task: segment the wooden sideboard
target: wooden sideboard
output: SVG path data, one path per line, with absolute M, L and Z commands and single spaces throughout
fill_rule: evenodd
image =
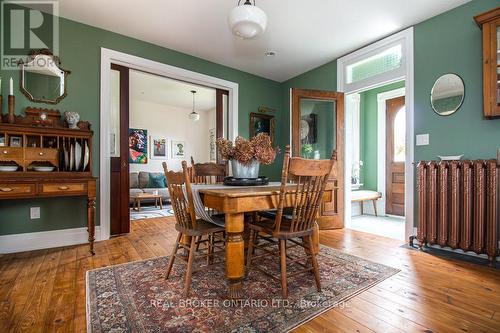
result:
M 17 116 L 14 124 L 6 123 L 6 117 L 0 118 L 0 165 L 13 165 L 19 168 L 15 171 L 6 171 L 0 172 L 0 200 L 77 196 L 87 199 L 87 216 L 88 238 L 91 253 L 94 254 L 93 246 L 95 235 L 95 225 L 96 191 L 97 179 L 92 176 L 92 132 L 87 122 L 82 122 L 77 129 L 68 129 L 62 120 L 58 111 L 28 108 L 25 117 Z M 50 172 L 35 171 L 34 165 L 51 166 L 55 169 Z M 37 114 L 47 114 L 51 114 L 50 121 L 38 119 Z M 80 161 L 78 169 L 76 163 L 76 151 L 80 152 Z M 88 147 L 88 153 L 85 159 L 85 147 Z M 74 157 L 73 163 L 66 163 L 71 161 L 71 153 Z M 87 164 L 83 163 L 83 160 L 87 160 Z M 81 151 L 75 147 L 81 147 Z M 65 157 L 66 153 L 70 158 Z

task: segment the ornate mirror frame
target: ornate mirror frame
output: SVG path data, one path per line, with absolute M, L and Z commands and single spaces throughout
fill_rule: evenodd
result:
M 43 49 L 39 50 L 35 50 L 30 53 L 25 64 L 21 59 L 18 64 L 20 68 L 20 90 L 30 101 L 40 103 L 54 104 L 58 104 L 61 100 L 67 96 L 67 77 L 71 72 L 60 67 L 61 62 L 59 57 L 53 55 L 51 51 L 47 49 Z M 54 100 L 44 99 L 38 98 L 32 95 L 25 87 L 25 67 L 29 64 L 36 60 L 37 56 L 46 56 L 51 58 L 55 66 L 64 73 L 64 92 Z

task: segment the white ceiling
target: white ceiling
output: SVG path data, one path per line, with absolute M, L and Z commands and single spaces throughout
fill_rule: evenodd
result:
M 232 35 L 227 25 L 227 14 L 237 4 L 237 0 L 212 0 L 208 1 L 196 0 L 150 0 L 146 1 L 128 0 L 59 0 L 60 15 L 81 22 L 133 37 L 221 64 L 281 82 L 339 57 L 383 37 L 465 3 L 471 0 L 281 0 L 259 0 L 256 4 L 268 14 L 268 26 L 265 34 L 254 40 L 240 40 Z M 272 58 L 263 55 L 266 50 L 277 51 L 277 56 Z
M 170 79 L 164 77 L 142 72 L 131 69 L 129 78 L 130 88 L 130 99 L 135 100 L 140 100 L 165 105 L 188 109 L 192 109 L 193 98 L 191 90 L 197 91 L 195 98 L 195 109 L 197 112 L 215 109 L 216 103 L 216 93 L 215 89 L 208 88 Z

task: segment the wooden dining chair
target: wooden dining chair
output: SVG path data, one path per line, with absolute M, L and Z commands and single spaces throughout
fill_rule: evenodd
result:
M 252 263 L 257 258 L 268 258 L 270 254 L 277 254 L 272 249 L 277 245 L 280 257 L 280 278 L 271 274 L 265 269 L 256 265 L 255 268 L 281 282 L 283 299 L 288 297 L 287 281 L 287 258 L 290 259 L 289 263 L 298 264 L 301 268 L 291 272 L 288 276 L 292 276 L 309 271 L 313 272 L 318 292 L 321 291 L 319 268 L 315 252 L 312 247 L 313 226 L 317 217 L 326 184 L 334 163 L 334 153 L 330 160 L 310 160 L 297 157 L 290 157 L 290 147 L 286 146 L 278 205 L 276 212 L 266 212 L 275 218 L 259 219 L 250 224 L 250 236 L 247 257 L 247 273 L 251 269 Z M 290 257 L 287 253 L 287 249 L 297 246 L 304 248 L 304 255 Z M 287 248 L 287 241 L 293 244 Z M 289 184 L 290 179 L 295 186 Z M 285 208 L 287 201 L 290 206 Z M 255 250 L 260 250 L 260 255 Z
M 193 157 L 191 157 L 192 182 L 198 184 L 209 184 L 222 183 L 229 172 L 227 162 L 221 163 L 195 163 Z
M 179 172 L 168 170 L 167 164 L 163 161 L 163 166 L 167 181 L 168 188 L 171 198 L 171 202 L 176 220 L 175 228 L 178 232 L 176 242 L 168 263 L 165 279 L 169 278 L 176 257 L 186 262 L 187 266 L 185 275 L 184 296 L 188 297 L 190 289 L 193 262 L 196 257 L 204 256 L 207 261 L 207 265 L 213 264 L 215 255 L 224 252 L 224 243 L 223 238 L 224 228 L 197 218 L 195 213 L 192 190 L 186 161 L 182 161 L 182 165 L 183 171 Z M 189 245 L 182 242 L 183 237 L 189 240 Z M 181 254 L 177 254 L 180 247 L 186 251 Z M 200 244 L 206 245 L 200 250 Z

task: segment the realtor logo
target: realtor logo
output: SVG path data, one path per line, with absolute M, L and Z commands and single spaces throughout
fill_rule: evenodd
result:
M 20 60 L 25 61 L 32 50 L 49 49 L 54 55 L 58 55 L 59 49 L 59 38 L 58 1 L 36 1 L 6 0 L 1 2 L 0 12 L 1 32 L 1 59 L 0 68 L 3 70 L 18 70 L 18 63 Z

